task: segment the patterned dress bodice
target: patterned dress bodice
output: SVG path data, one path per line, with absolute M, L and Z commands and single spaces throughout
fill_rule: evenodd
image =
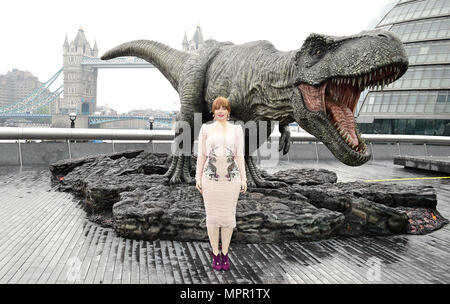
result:
M 209 125 L 204 129 L 203 124 L 199 141 L 199 154 L 197 166 L 198 171 L 202 166 L 202 156 L 201 149 L 203 149 L 204 157 L 204 164 L 202 172 L 198 172 L 197 171 L 196 178 L 200 178 L 200 174 L 211 180 L 217 181 L 224 180 L 230 181 L 241 180 L 242 171 L 245 173 L 245 168 L 240 168 L 237 156 L 239 155 L 243 158 L 243 153 L 238 153 L 241 138 L 239 132 L 236 128 L 243 128 L 228 123 L 225 134 L 220 125 Z

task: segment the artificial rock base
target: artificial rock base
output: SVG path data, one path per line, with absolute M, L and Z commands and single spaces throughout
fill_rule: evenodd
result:
M 337 183 L 336 173 L 326 170 L 302 169 L 288 169 L 270 175 L 261 170 L 262 177 L 285 185 L 276 189 L 249 187 L 245 194 L 240 193 L 236 213 L 236 226 L 232 241 L 249 243 L 278 242 L 292 240 L 316 240 L 336 235 L 386 235 L 406 233 L 413 234 L 425 234 L 437 229 L 449 222 L 436 211 L 437 201 L 435 190 L 431 186 L 410 187 L 391 184 L 359 183 Z M 170 163 L 171 156 L 161 153 L 148 153 L 141 150 L 112 153 L 60 161 L 51 165 L 52 181 L 62 191 L 70 191 L 83 199 L 90 219 L 104 225 L 113 227 L 118 234 L 125 237 L 150 240 L 157 239 L 180 240 L 208 240 L 202 196 L 193 184 L 169 185 L 168 179 L 163 177 Z M 195 174 L 196 157 L 191 157 L 191 177 Z

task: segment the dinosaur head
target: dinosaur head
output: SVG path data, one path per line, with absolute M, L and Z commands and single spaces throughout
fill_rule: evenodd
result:
M 357 103 L 361 93 L 365 88 L 378 86 L 382 87 L 400 78 L 406 71 L 408 67 L 408 61 L 406 53 L 401 41 L 394 34 L 381 30 L 364 31 L 356 35 L 343 37 L 337 37 L 314 34 L 309 35 L 295 57 L 295 85 L 292 99 L 295 119 L 301 127 L 323 142 L 338 159 L 347 165 L 356 166 L 362 165 L 370 159 L 370 154 L 355 124 L 354 116 Z

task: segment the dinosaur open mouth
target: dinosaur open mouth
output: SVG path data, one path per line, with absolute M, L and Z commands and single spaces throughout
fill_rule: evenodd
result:
M 324 113 L 337 132 L 344 140 L 351 149 L 361 154 L 366 154 L 366 146 L 364 142 L 361 138 L 355 124 L 354 119 L 355 109 L 361 93 L 367 87 L 382 87 L 396 80 L 398 76 L 403 70 L 402 66 L 394 64 L 378 68 L 362 75 L 351 75 L 343 77 L 336 77 L 330 78 L 319 86 L 315 86 L 304 83 L 299 84 L 298 87 L 303 95 L 306 107 L 311 111 Z

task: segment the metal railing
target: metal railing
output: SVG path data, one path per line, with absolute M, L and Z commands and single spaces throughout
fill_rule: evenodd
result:
M 32 127 L 28 128 L 16 127 L 0 127 L 0 140 L 17 140 L 24 139 L 55 140 L 148 140 L 173 140 L 175 135 L 174 130 L 150 130 L 128 129 L 101 129 L 79 128 L 38 128 Z M 404 143 L 429 144 L 450 145 L 450 136 L 402 135 L 366 134 L 362 134 L 362 138 L 367 142 L 388 143 Z M 291 141 L 306 142 L 317 142 L 318 140 L 312 135 L 305 133 L 296 134 L 291 132 Z
M 27 139 L 50 140 L 98 140 L 102 139 L 109 140 L 173 140 L 174 136 L 174 132 L 171 130 L 159 130 L 117 129 L 100 129 L 78 128 L 38 128 L 4 127 L 0 127 L 0 140 L 14 140 Z
M 67 141 L 70 159 L 72 156 L 70 144 L 71 140 L 111 140 L 112 147 L 112 151 L 115 152 L 114 141 L 127 140 L 141 140 L 148 141 L 153 145 L 153 141 L 172 141 L 176 133 L 172 130 L 154 130 L 122 129 L 99 129 L 77 128 L 36 128 L 6 127 L 0 127 L 0 140 L 17 140 L 19 151 L 19 157 L 21 167 L 22 165 L 22 153 L 20 140 L 63 140 Z M 437 145 L 450 146 L 450 136 L 433 136 L 411 135 L 393 135 L 371 134 L 362 134 L 362 138 L 370 145 L 372 153 L 372 159 L 375 160 L 373 143 L 392 143 L 397 144 L 398 154 L 402 155 L 400 143 L 420 144 L 424 146 L 425 155 L 428 156 L 428 152 L 427 145 Z M 319 155 L 317 145 L 320 141 L 313 136 L 307 133 L 291 133 L 290 141 L 293 143 L 310 142 L 314 143 L 317 161 L 319 161 Z M 277 136 L 273 136 L 274 141 L 278 141 Z

